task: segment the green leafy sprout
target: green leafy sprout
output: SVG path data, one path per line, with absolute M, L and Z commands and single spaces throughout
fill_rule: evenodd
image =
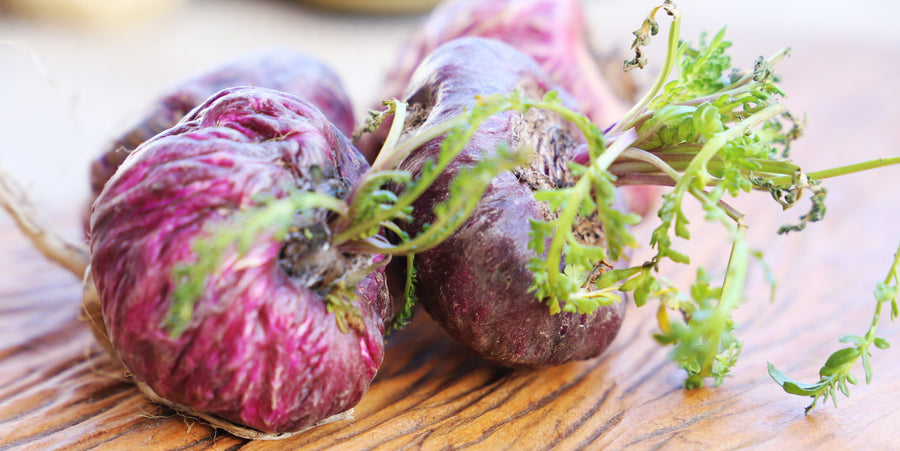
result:
M 812 208 L 797 223 L 781 227 L 779 234 L 800 230 L 823 217 L 826 192 L 821 179 L 898 163 L 900 157 L 886 158 L 822 171 L 805 172 L 788 158 L 791 141 L 800 136 L 802 127 L 780 102 L 783 95 L 772 67 L 790 54 L 788 48 L 756 60 L 750 73 L 733 70 L 723 29 L 710 39 L 702 35 L 696 48 L 679 39 L 681 16 L 675 5 L 667 1 L 654 8 L 634 35 L 635 58 L 625 62 L 625 70 L 646 65 L 642 49 L 660 29 L 656 16 L 663 12 L 672 18 L 664 67 L 652 87 L 616 125 L 604 133 L 561 112 L 580 127 L 590 145 L 590 165 L 572 171 L 581 178 L 571 188 L 535 193 L 560 213 L 554 221 L 533 223 L 530 245 L 537 255 L 528 266 L 535 275 L 532 291 L 549 306 L 551 314 L 561 311 L 588 313 L 619 298 L 616 292 L 630 292 L 639 307 L 652 297 L 661 300 L 657 315 L 660 331 L 654 337 L 662 344 L 674 346 L 671 357 L 687 373 L 686 388 L 702 387 L 708 377 L 720 385 L 738 359 L 742 344 L 734 334 L 735 324 L 731 313 L 742 301 L 750 258 L 761 259 L 761 253 L 751 250 L 744 239 L 746 227 L 744 216 L 725 201 L 726 195 L 735 197 L 753 190 L 767 191 L 783 209 L 791 208 L 809 192 Z M 729 234 L 732 250 L 721 284 L 712 283 L 708 271 L 701 267 L 688 296 L 655 275 L 662 260 L 691 265 L 690 257 L 674 247 L 674 238 L 691 239 L 689 221 L 681 206 L 689 196 L 701 204 L 706 220 L 720 223 Z M 649 243 L 656 255 L 642 264 L 609 270 L 596 279 L 589 278 L 590 271 L 603 259 L 617 260 L 622 248 L 635 244 L 626 227 L 634 219 L 610 207 L 609 186 L 649 184 L 673 186 L 664 196 L 657 214 L 660 223 L 652 232 Z M 571 230 L 579 215 L 601 217 L 604 232 L 610 239 L 606 250 L 579 245 Z
M 820 380 L 811 384 L 797 382 L 776 369 L 772 363 L 768 363 L 768 373 L 787 393 L 802 396 L 809 396 L 814 400 L 805 410 L 806 414 L 815 407 L 820 398 L 824 402 L 831 398 L 836 408 L 838 391 L 849 398 L 848 383 L 855 385 L 858 381 L 851 371 L 857 361 L 861 360 L 864 371 L 866 384 L 870 384 L 873 376 L 870 360 L 872 346 L 881 349 L 886 349 L 891 345 L 887 340 L 876 335 L 884 304 L 890 304 L 890 320 L 895 320 L 900 314 L 897 301 L 900 288 L 900 246 L 894 254 L 893 262 L 884 280 L 877 283 L 873 291 L 876 303 L 873 317 L 870 326 L 864 335 L 847 335 L 841 338 L 839 342 L 853 344 L 831 354 L 819 372 Z

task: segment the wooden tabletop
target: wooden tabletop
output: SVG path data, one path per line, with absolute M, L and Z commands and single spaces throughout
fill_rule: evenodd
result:
M 325 425 L 280 442 L 247 442 L 147 401 L 122 375 L 79 319 L 80 282 L 33 251 L 7 218 L 0 219 L 0 449 L 263 449 L 366 449 L 437 448 L 526 449 L 624 448 L 721 449 L 744 448 L 888 449 L 900 447 L 896 432 L 900 419 L 900 349 L 875 350 L 871 360 L 875 375 L 871 385 L 850 386 L 850 399 L 840 398 L 838 409 L 827 403 L 804 415 L 809 399 L 786 395 L 766 374 L 766 361 L 795 378 L 812 383 L 827 355 L 841 347 L 840 335 L 866 332 L 874 307 L 872 287 L 885 276 L 900 236 L 900 168 L 895 167 L 830 181 L 827 219 L 794 236 L 775 236 L 776 226 L 794 219 L 801 211 L 782 212 L 762 193 L 736 205 L 749 216 L 751 246 L 762 251 L 778 280 L 775 301 L 768 302 L 769 289 L 759 265 L 752 268 L 745 302 L 736 313 L 744 349 L 739 363 L 723 385 L 687 391 L 681 388 L 684 374 L 667 360 L 668 350 L 653 341 L 655 304 L 629 310 L 625 323 L 612 348 L 601 358 L 545 370 L 519 371 L 488 366 L 448 339 L 421 311 L 412 326 L 390 337 L 383 367 L 350 420 Z M 899 72 L 896 48 L 845 48 L 828 41 L 812 48 L 813 55 L 796 55 L 781 66 L 790 108 L 808 117 L 807 134 L 795 145 L 794 160 L 811 170 L 900 153 Z M 695 243 L 680 245 L 719 276 L 728 253 L 716 226 L 693 223 Z M 55 224 L 77 237 L 77 208 L 53 216 Z M 878 333 L 900 347 L 900 325 L 884 318 Z M 671 266 L 668 277 L 685 288 L 694 270 Z M 823 68 L 828 55 L 841 55 L 841 61 Z M 646 238 L 648 227 L 639 227 L 637 234 Z

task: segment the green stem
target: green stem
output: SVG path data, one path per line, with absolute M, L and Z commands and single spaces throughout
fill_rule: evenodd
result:
M 565 209 L 560 215 L 558 220 L 556 232 L 553 237 L 551 244 L 548 250 L 544 265 L 547 269 L 548 283 L 551 286 L 558 284 L 559 276 L 559 269 L 562 259 L 562 254 L 568 235 L 567 231 L 571 229 L 577 216 L 578 210 L 586 197 L 590 194 L 592 185 L 590 177 L 583 176 L 576 184 L 572 191 L 572 195 L 570 199 L 570 207 Z
M 727 329 L 727 324 L 731 318 L 731 313 L 740 303 L 742 299 L 747 276 L 749 254 L 745 240 L 746 228 L 742 223 L 732 228 L 735 235 L 722 289 L 722 294 L 715 309 L 715 323 L 720 325 L 714 329 L 719 333 L 714 333 L 711 342 L 716 350 L 720 347 L 722 337 L 721 332 Z M 705 363 L 707 372 L 712 373 L 712 368 L 715 352 Z
M 386 333 L 393 330 L 398 330 L 407 325 L 414 314 L 414 308 L 417 301 L 415 294 L 415 275 L 414 254 L 410 254 L 406 256 L 406 277 L 403 294 L 404 298 L 402 308 L 395 315 L 389 327 L 386 328 Z
M 788 393 L 803 396 L 813 397 L 812 403 L 804 409 L 807 415 L 822 397 L 824 402 L 830 396 L 837 408 L 836 387 L 846 396 L 850 396 L 845 387 L 847 382 L 856 384 L 856 378 L 849 372 L 858 359 L 862 358 L 867 384 L 871 382 L 872 372 L 868 359 L 869 347 L 874 344 L 879 347 L 877 341 L 882 340 L 875 336 L 884 303 L 896 303 L 896 291 L 890 294 L 879 293 L 877 286 L 875 295 L 877 303 L 871 324 L 864 337 L 849 336 L 856 347 L 844 348 L 833 353 L 820 370 L 820 378 L 816 383 L 810 384 L 801 383 L 793 380 L 780 371 L 776 369 L 772 363 L 767 363 L 769 376 Z M 898 246 L 890 269 L 883 282 L 884 287 L 890 286 L 891 282 L 895 283 L 894 290 L 900 282 L 897 271 L 900 266 L 900 246 Z M 893 314 L 894 305 L 892 305 L 892 320 Z M 886 342 L 882 344 L 886 347 Z
M 618 161 L 610 166 L 610 171 L 616 175 L 643 174 L 652 174 L 660 172 L 660 166 L 645 159 L 636 158 L 622 154 L 626 161 Z M 752 171 L 752 175 L 766 177 L 777 177 L 783 175 L 794 175 L 799 170 L 798 166 L 787 162 L 748 158 L 747 161 L 758 163 L 760 167 Z M 694 155 L 682 154 L 661 155 L 635 148 L 631 148 L 655 157 L 670 169 L 676 171 L 682 171 L 687 168 Z M 708 167 L 713 170 L 719 170 L 725 167 L 724 162 L 712 158 L 708 163 Z M 745 175 L 750 174 L 745 171 Z
M 638 137 L 637 133 L 632 129 L 617 137 L 599 157 L 595 158 L 591 166 L 594 171 L 607 171 L 612 164 L 626 152 Z
M 715 135 L 706 142 L 697 155 L 691 162 L 685 172 L 687 176 L 682 178 L 676 185 L 675 190 L 677 192 L 686 190 L 687 184 L 693 181 L 697 174 L 707 174 L 707 162 L 729 141 L 738 138 L 748 130 L 761 124 L 778 114 L 784 111 L 784 107 L 779 104 L 772 104 L 757 112 L 730 128 Z
M 355 239 L 365 232 L 382 223 L 394 219 L 398 213 L 412 204 L 432 184 L 448 165 L 452 162 L 453 158 L 446 158 L 428 177 L 424 177 L 417 182 L 412 190 L 405 192 L 391 208 L 383 210 L 364 221 L 350 224 L 334 237 L 334 244 L 339 245 Z M 454 128 L 462 126 L 468 122 L 466 116 L 459 116 L 453 119 L 427 129 L 399 145 L 391 161 L 398 160 L 404 155 L 432 140 L 445 134 Z M 468 133 L 471 136 L 480 124 L 473 124 Z M 462 145 L 455 149 L 454 156 L 462 150 Z
M 394 167 L 397 159 L 403 156 L 397 152 L 397 146 L 405 124 L 407 113 L 407 103 L 400 101 L 394 101 L 394 110 L 392 123 L 385 141 L 376 158 L 367 172 L 371 173 L 382 170 L 382 168 L 389 168 Z
M 719 198 L 717 204 L 727 215 L 730 219 L 736 223 L 741 224 L 745 216 L 745 215 L 724 201 Z M 690 187 L 688 190 L 696 199 L 706 199 L 709 193 L 696 187 Z
M 707 340 L 701 370 L 689 376 L 685 384 L 690 388 L 703 386 L 702 380 L 707 377 L 712 377 L 716 374 L 714 370 L 715 360 L 722 343 L 723 335 L 728 329 L 728 324 L 731 318 L 731 312 L 738 307 L 742 299 L 747 276 L 749 253 L 745 239 L 747 228 L 739 218 L 736 224 L 730 222 L 724 217 L 720 217 L 721 221 L 730 231 L 733 237 L 732 248 L 726 268 L 726 273 L 720 295 L 712 317 L 706 320 L 701 327 L 702 332 Z M 692 190 L 692 194 L 708 208 L 712 209 L 721 207 L 710 199 L 705 193 Z
M 657 6 L 650 14 L 651 17 L 655 16 L 659 9 L 664 8 L 673 18 L 669 31 L 668 38 L 667 50 L 662 70 L 649 90 L 617 123 L 611 130 L 611 133 L 616 133 L 633 126 L 632 122 L 637 118 L 657 95 L 667 82 L 670 74 L 675 65 L 677 52 L 679 47 L 679 42 L 681 19 L 680 13 L 673 5 L 669 4 L 669 6 L 663 5 Z
M 453 147 L 445 158 L 439 159 L 434 170 L 427 174 L 423 174 L 420 179 L 409 191 L 404 192 L 392 207 L 381 211 L 364 221 L 351 223 L 335 236 L 333 243 L 339 245 L 356 239 L 367 231 L 386 221 L 391 221 L 404 209 L 410 206 L 417 198 L 421 196 L 462 150 L 471 137 L 488 117 L 517 108 L 524 109 L 539 108 L 559 114 L 565 119 L 574 123 L 593 147 L 603 146 L 603 137 L 598 128 L 582 115 L 578 114 L 556 102 L 518 98 L 514 101 L 503 97 L 502 100 L 487 105 L 486 113 L 477 118 L 461 115 L 440 124 L 428 128 L 399 144 L 393 150 L 385 149 L 391 156 L 376 162 L 367 174 L 376 174 L 375 170 L 387 165 L 395 165 L 407 154 L 431 141 L 455 129 L 465 127 L 465 133 L 459 144 Z M 390 253 L 397 254 L 412 251 L 421 252 L 425 243 L 423 236 L 396 248 Z M 604 154 L 603 167 L 608 166 L 619 154 Z M 398 122 L 399 115 L 392 126 L 392 130 Z
M 567 208 L 561 213 L 557 223 L 557 228 L 548 251 L 544 266 L 547 270 L 549 286 L 555 286 L 558 282 L 560 265 L 562 260 L 562 252 L 579 210 L 586 197 L 590 195 L 593 186 L 594 178 L 590 176 L 590 172 L 598 173 L 607 169 L 622 153 L 627 151 L 638 135 L 632 131 L 632 133 L 627 133 L 621 136 L 615 141 L 597 158 L 593 162 L 589 171 L 578 180 L 572 191 L 572 196 Z
M 876 309 L 873 318 L 871 326 L 865 336 L 865 337 L 868 342 L 872 342 L 875 338 L 876 331 L 880 318 L 883 302 L 879 301 L 876 305 Z M 900 245 L 898 245 L 891 267 L 883 283 L 888 285 L 897 278 L 898 270 L 900 267 Z
M 662 172 L 676 184 L 681 180 L 682 174 L 664 161 L 655 155 L 640 149 L 633 148 L 629 148 L 622 152 L 622 157 L 641 161 L 643 163 L 650 165 L 654 168 Z M 738 222 L 745 216 L 726 203 L 720 200 L 718 204 L 728 215 L 733 221 Z M 689 190 L 693 196 L 699 198 L 708 194 L 699 189 L 695 188 L 689 188 Z
M 845 175 L 868 170 L 898 164 L 900 164 L 900 156 L 896 157 L 884 157 L 853 164 L 817 171 L 805 173 L 808 178 L 814 180 L 818 180 Z M 793 180 L 793 175 L 786 175 L 775 177 L 768 179 L 777 186 L 790 184 Z
M 640 149 L 630 147 L 622 152 L 621 157 L 629 159 L 636 160 L 649 165 L 653 168 L 662 172 L 671 178 L 676 183 L 682 178 L 681 174 L 667 162 L 656 155 Z
M 377 252 L 393 255 L 402 255 L 420 253 L 430 249 L 438 245 L 445 240 L 451 235 L 461 226 L 478 204 L 477 197 L 474 202 L 467 202 L 465 206 L 462 210 L 451 216 L 443 215 L 424 232 L 416 236 L 410 240 L 393 245 L 388 248 L 381 249 Z

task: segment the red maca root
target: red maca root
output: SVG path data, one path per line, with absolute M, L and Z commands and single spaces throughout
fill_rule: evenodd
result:
M 193 243 L 227 225 L 236 213 L 266 201 L 309 191 L 340 197 L 343 186 L 352 186 L 369 165 L 318 109 L 293 95 L 260 88 L 233 88 L 217 94 L 169 130 L 138 146 L 110 180 L 94 204 L 90 230 L 91 268 L 112 346 L 134 378 L 169 403 L 268 433 L 295 432 L 352 408 L 366 391 L 383 357 L 383 308 L 389 301 L 382 269 L 361 276 L 351 300 L 356 320 L 350 329 L 342 331 L 325 298 L 349 271 L 317 273 L 315 267 L 299 270 L 294 257 L 320 262 L 317 255 L 330 255 L 329 264 L 343 264 L 343 260 L 367 259 L 371 268 L 378 256 L 335 255 L 327 243 L 305 238 L 304 230 L 327 232 L 329 213 L 321 208 L 297 212 L 297 238 L 278 238 L 270 231 L 252 235 L 246 253 L 230 249 L 209 273 L 188 320 L 176 334 L 168 319 L 177 288 L 186 281 L 175 279 L 175 269 L 198 258 Z M 286 250 L 292 243 L 300 245 L 302 254 Z

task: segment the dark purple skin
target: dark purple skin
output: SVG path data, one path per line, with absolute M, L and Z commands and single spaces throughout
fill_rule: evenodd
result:
M 577 101 L 575 108 L 603 128 L 612 124 L 626 109 L 602 73 L 590 47 L 587 33 L 586 14 L 578 0 L 447 0 L 438 5 L 415 30 L 403 46 L 385 79 L 384 86 L 379 100 L 401 98 L 413 72 L 425 57 L 442 44 L 461 37 L 482 37 L 503 41 L 533 58 L 554 83 L 572 94 Z M 358 147 L 370 161 L 376 156 L 387 134 L 388 127 L 381 127 L 377 133 L 362 136 Z
M 367 390 L 383 358 L 383 315 L 389 301 L 383 269 L 368 274 L 356 286 L 356 301 L 363 327 L 340 331 L 320 292 L 298 283 L 278 261 L 283 245 L 269 234 L 258 236 L 245 255 L 228 250 L 195 306 L 191 322 L 181 337 L 173 338 L 164 323 L 175 285 L 174 265 L 196 260 L 191 244 L 213 225 L 226 223 L 237 210 L 254 206 L 265 198 L 282 198 L 310 183 L 313 165 L 351 187 L 369 166 L 347 139 L 314 105 L 289 94 L 261 88 L 242 87 L 219 92 L 169 130 L 140 145 L 113 176 L 94 204 L 90 233 L 91 269 L 112 345 L 130 373 L 168 401 L 268 433 L 294 432 L 353 407 Z
M 97 197 L 105 184 L 133 149 L 145 141 L 174 125 L 186 114 L 222 89 L 239 86 L 258 86 L 291 93 L 312 103 L 344 134 L 348 136 L 352 134 L 355 123 L 351 103 L 337 75 L 320 60 L 297 51 L 284 49 L 265 52 L 246 56 L 179 84 L 170 92 L 163 95 L 151 104 L 142 120 L 112 143 L 108 150 L 93 161 L 90 168 L 91 202 Z
M 619 330 L 624 314 L 624 303 L 603 307 L 592 314 L 561 313 L 551 316 L 548 306 L 527 292 L 534 278 L 525 266 L 535 254 L 528 248 L 530 219 L 545 220 L 540 203 L 534 199 L 533 188 L 523 172 L 506 172 L 492 181 L 471 216 L 459 230 L 438 246 L 416 256 L 417 296 L 427 312 L 454 337 L 490 363 L 514 367 L 545 367 L 598 356 L 609 346 Z M 517 88 L 530 97 L 538 97 L 556 88 L 528 56 L 501 42 L 478 38 L 462 38 L 443 45 L 425 60 L 413 76 L 405 98 L 413 111 L 423 111 L 424 117 L 413 115 L 405 122 L 410 135 L 459 115 L 467 107 L 473 104 L 475 95 L 506 94 Z M 558 117 L 537 112 L 532 116 L 512 112 L 494 116 L 484 123 L 464 150 L 415 205 L 416 218 L 407 230 L 418 234 L 424 224 L 434 221 L 426 212 L 447 197 L 450 180 L 459 171 L 479 160 L 505 142 L 512 146 L 533 145 L 540 156 L 536 170 L 547 175 L 551 184 L 583 141 Z M 441 139 L 435 139 L 414 151 L 400 167 L 418 174 L 425 162 L 438 154 Z M 539 126 L 544 133 L 540 135 L 527 133 L 530 126 Z
M 385 79 L 379 100 L 401 98 L 413 72 L 425 57 L 441 44 L 462 37 L 482 37 L 503 41 L 533 58 L 554 83 L 571 94 L 577 101 L 573 108 L 587 116 L 603 129 L 613 124 L 626 112 L 627 107 L 600 69 L 600 64 L 590 46 L 588 17 L 579 0 L 446 0 L 435 7 L 405 42 Z M 658 188 L 646 186 L 626 186 L 624 199 L 629 210 L 646 217 L 653 215 L 660 198 Z M 391 122 L 389 117 L 383 125 L 372 133 L 362 135 L 357 145 L 369 161 L 374 161 L 386 138 Z

